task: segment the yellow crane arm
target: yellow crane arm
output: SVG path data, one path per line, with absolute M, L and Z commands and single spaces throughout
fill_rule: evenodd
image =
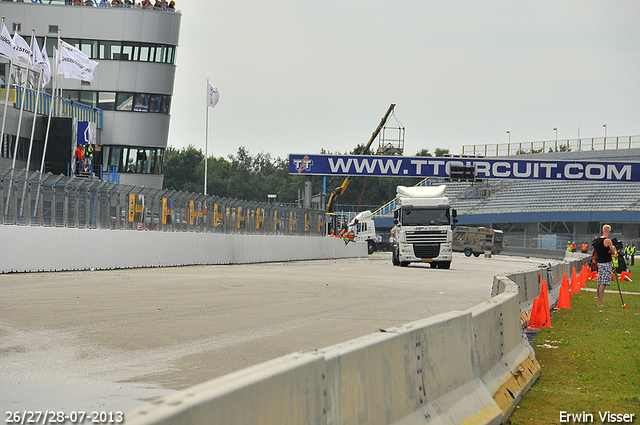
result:
M 384 126 L 389 117 L 395 108 L 396 104 L 391 104 L 383 118 L 382 118 L 380 123 L 372 135 L 368 142 L 364 147 L 361 152 L 357 153 L 358 154 L 364 155 L 368 154 L 369 149 L 373 142 L 376 138 Z M 351 181 L 351 176 L 346 176 L 341 185 L 335 188 L 330 195 L 326 207 L 326 212 L 332 212 L 333 210 L 334 204 L 337 197 L 342 195 Z

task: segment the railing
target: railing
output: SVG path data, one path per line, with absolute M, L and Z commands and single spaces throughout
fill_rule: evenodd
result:
M 105 182 L 72 176 L 44 174 L 22 170 L 0 169 L 0 224 L 11 225 L 84 228 L 91 229 L 124 229 L 146 231 L 191 232 L 210 232 L 248 234 L 269 234 L 323 236 L 325 216 L 322 210 L 307 209 L 262 202 L 245 201 L 170 190 L 160 190 Z
M 527 142 L 519 142 L 496 144 L 472 145 L 462 145 L 462 155 L 485 156 L 499 156 L 523 154 L 548 153 L 576 151 L 610 150 L 615 149 L 625 149 L 640 148 L 640 136 L 618 136 L 614 137 L 585 138 Z
M 136 4 L 113 4 L 105 0 L 84 0 L 80 1 L 68 0 L 2 0 L 2 1 L 26 3 L 40 4 L 44 4 L 86 6 L 111 7 L 128 8 L 136 8 L 167 11 L 172 12 L 177 11 L 174 9 L 166 6 L 162 7 L 146 6 L 139 5 L 140 0 L 136 0 Z
M 53 116 L 58 117 L 72 117 L 76 118 L 80 121 L 86 121 L 95 122 L 99 129 L 103 129 L 103 110 L 95 108 L 67 99 L 57 98 L 52 102 L 52 98 L 50 94 L 40 92 L 38 97 L 37 91 L 17 86 L 9 90 L 16 93 L 14 106 L 19 109 L 22 104 L 22 96 L 25 95 L 24 104 L 24 111 L 33 113 L 36 107 L 36 101 L 39 96 L 37 104 L 37 113 L 43 115 L 48 115 L 53 104 Z M 4 85 L 0 85 L 0 87 L 7 87 Z

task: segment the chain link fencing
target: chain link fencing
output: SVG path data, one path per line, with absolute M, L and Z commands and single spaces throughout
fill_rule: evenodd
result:
M 191 232 L 275 235 L 324 236 L 325 214 L 323 210 L 302 208 L 271 203 L 240 200 L 193 193 L 154 189 L 106 182 L 95 179 L 0 168 L 0 224 L 26 226 L 65 227 L 95 229 L 182 232 Z

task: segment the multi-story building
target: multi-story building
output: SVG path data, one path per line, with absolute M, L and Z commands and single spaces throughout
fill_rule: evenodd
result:
M 176 10 L 109 5 L 105 1 L 99 6 L 74 6 L 72 0 L 4 1 L 0 3 L 0 15 L 5 16 L 5 23 L 12 36 L 16 31 L 29 43 L 33 29 L 40 46 L 47 35 L 47 51 L 52 60 L 58 37 L 81 50 L 90 58 L 99 62 L 91 82 L 69 79 L 63 81 L 63 97 L 67 103 L 81 108 L 69 107 L 66 116 L 75 116 L 81 121 L 96 121 L 98 125 L 95 168 L 117 168 L 121 183 L 161 189 L 163 181 L 162 169 L 165 149 L 167 145 L 181 15 Z M 34 113 L 24 112 L 19 137 L 17 138 L 20 102 L 9 103 L 0 155 L 0 167 L 7 168 L 12 164 L 16 138 L 19 142 L 16 159 L 16 169 L 25 168 Z M 46 106 L 36 120 L 36 133 L 30 169 L 39 169 L 47 125 Z M 0 77 L 4 85 L 10 62 L 3 58 L 0 62 Z M 4 97 L 0 101 L 0 119 L 4 110 Z M 51 83 L 45 91 L 51 92 Z

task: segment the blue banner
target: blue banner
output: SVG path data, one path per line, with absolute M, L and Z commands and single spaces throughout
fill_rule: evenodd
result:
M 581 180 L 635 182 L 640 182 L 640 164 L 633 162 L 601 161 L 579 161 L 524 159 L 447 158 L 427 157 L 365 156 L 351 155 L 317 155 L 289 154 L 289 174 L 355 176 L 424 177 L 448 178 L 450 166 L 475 166 L 477 179 L 520 179 L 543 180 Z

